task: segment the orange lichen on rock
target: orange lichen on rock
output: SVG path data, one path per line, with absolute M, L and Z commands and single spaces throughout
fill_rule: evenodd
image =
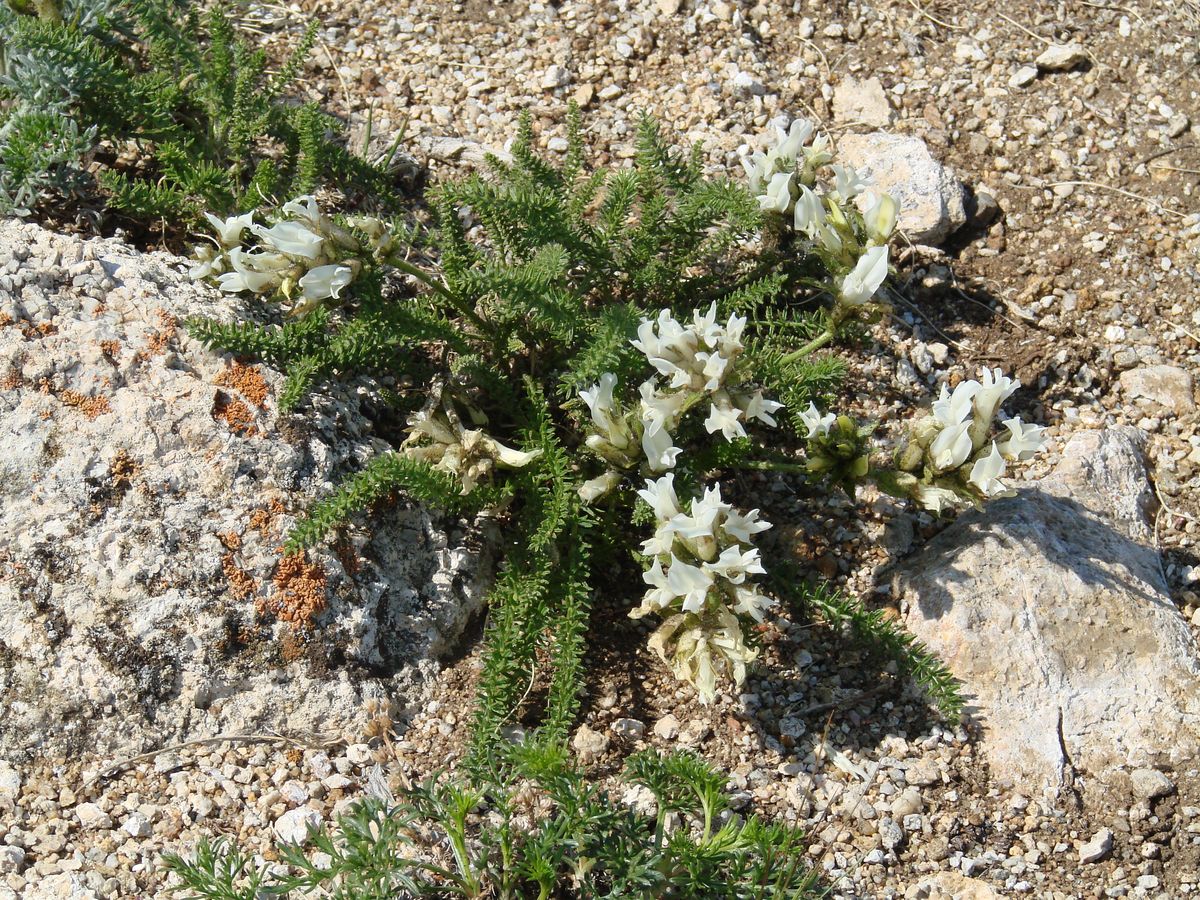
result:
M 222 558 L 222 569 L 230 585 L 231 593 L 236 600 L 243 600 L 253 595 L 257 591 L 257 586 L 252 576 L 244 570 L 237 566 L 234 560 L 233 553 L 227 553 Z
M 57 326 L 50 322 L 43 322 L 35 324 L 25 322 L 20 326 L 23 337 L 27 340 L 35 340 L 49 336 L 57 333 Z
M 244 402 L 219 390 L 214 399 L 211 415 L 214 419 L 223 420 L 233 432 L 248 436 L 257 434 L 258 430 L 253 423 L 253 413 Z
M 160 308 L 156 312 L 156 317 L 162 329 L 151 334 L 147 340 L 147 346 L 151 354 L 160 354 L 166 352 L 170 343 L 176 336 L 178 321 L 173 315 Z
M 286 512 L 284 505 L 278 498 L 272 498 L 266 507 L 255 510 L 251 515 L 249 521 L 250 526 L 264 535 L 273 524 L 276 518 Z
M 15 369 L 11 369 L 0 378 L 0 390 L 14 390 L 20 387 L 24 384 L 24 380 L 19 371 Z
M 238 551 L 241 547 L 241 537 L 236 532 L 230 531 L 225 532 L 217 532 L 216 536 L 225 548 L 232 551 Z
M 120 351 L 120 342 L 114 339 L 112 340 L 104 340 L 99 342 L 99 346 L 103 354 L 111 360 L 115 360 Z
M 108 399 L 102 396 L 96 397 L 90 397 L 69 389 L 58 394 L 58 399 L 66 405 L 78 409 L 89 419 L 93 420 L 101 415 L 110 413 L 111 409 Z
M 315 620 L 326 608 L 328 604 L 326 595 L 327 575 L 319 563 L 308 563 L 302 550 L 281 558 L 272 581 L 275 591 L 271 598 L 259 601 L 259 613 L 269 613 L 299 629 L 312 629 Z
M 269 393 L 268 387 L 258 367 L 243 365 L 235 361 L 218 375 L 216 379 L 216 384 L 234 389 L 243 397 L 256 406 L 263 408 Z

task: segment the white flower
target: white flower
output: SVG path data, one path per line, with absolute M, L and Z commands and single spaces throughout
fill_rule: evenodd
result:
M 739 317 L 732 313 L 723 330 L 717 345 L 721 353 L 728 358 L 732 358 L 738 355 L 744 348 L 741 340 L 747 321 L 747 316 Z
M 740 409 L 726 406 L 721 408 L 715 403 L 710 405 L 710 414 L 703 424 L 706 430 L 710 435 L 720 431 L 727 441 L 731 441 L 739 437 L 746 437 L 745 429 L 739 420 L 743 413 Z
M 805 169 L 809 172 L 814 172 L 822 166 L 830 162 L 834 158 L 829 150 L 830 140 L 827 135 L 818 135 L 809 147 L 804 149 L 805 163 Z
M 990 425 L 1002 403 L 1020 387 L 1020 382 L 1006 377 L 999 368 L 989 370 L 985 368 L 982 374 L 982 383 L 974 398 L 975 420 L 984 425 Z
M 705 571 L 724 578 L 733 584 L 739 585 L 744 582 L 748 574 L 765 574 L 765 570 L 762 565 L 759 556 L 759 551 L 756 547 L 745 551 L 736 546 L 725 548 L 715 561 L 703 563 L 703 567 Z
M 1024 424 L 1019 416 L 1011 419 L 1005 420 L 1000 423 L 1010 432 L 1010 437 L 998 445 L 1001 454 L 1008 459 L 1017 460 L 1026 460 L 1032 457 L 1040 449 L 1044 442 L 1042 434 L 1045 429 L 1041 426 Z
M 766 611 L 777 604 L 776 600 L 760 593 L 752 586 L 740 586 L 735 589 L 736 602 L 734 608 L 736 612 L 749 616 L 757 622 L 763 621 Z
M 697 362 L 702 363 L 701 375 L 706 379 L 704 386 L 705 390 L 714 391 L 720 387 L 730 360 L 718 353 L 710 353 L 701 351 L 696 354 L 695 358 Z
M 758 202 L 761 210 L 785 213 L 792 202 L 791 189 L 791 184 L 794 174 L 789 172 L 773 174 L 764 194 L 758 196 Z
M 801 185 L 799 189 L 799 196 L 795 205 L 793 225 L 795 230 L 806 234 L 811 238 L 815 237 L 817 228 L 825 223 L 825 211 L 821 199 L 807 186 Z
M 843 241 L 836 228 L 826 221 L 815 226 L 814 231 L 814 239 L 818 241 L 828 252 L 835 254 L 840 253 L 843 245 Z
M 667 587 L 675 596 L 683 599 L 682 609 L 686 612 L 699 612 L 702 608 L 709 590 L 713 584 L 712 576 L 699 567 L 683 562 L 672 554 L 670 567 L 667 573 Z
M 509 468 L 520 468 L 525 466 L 542 455 L 543 451 L 540 447 L 532 451 L 520 451 L 506 446 L 493 438 L 489 438 L 489 449 L 498 463 Z
M 298 222 L 282 221 L 268 228 L 258 225 L 251 226 L 253 232 L 261 239 L 278 251 L 311 260 L 315 259 L 320 255 L 324 242 L 323 238 Z
M 915 499 L 924 508 L 939 514 L 946 508 L 952 508 L 958 504 L 960 498 L 953 491 L 943 488 L 919 483 L 916 487 Z
M 804 119 L 796 119 L 791 123 L 787 132 L 776 126 L 777 138 L 776 146 L 773 150 L 774 156 L 785 163 L 788 168 L 793 168 L 802 148 L 812 135 L 813 129 L 812 123 Z
M 717 305 L 714 300 L 707 311 L 702 313 L 698 308 L 693 311 L 693 329 L 699 339 L 709 346 L 714 346 L 719 340 L 723 332 L 722 327 L 716 323 Z
M 889 239 L 897 224 L 898 211 L 898 203 L 894 197 L 888 193 L 884 193 L 877 199 L 871 198 L 864 215 L 864 220 L 870 242 L 874 244 L 884 244 Z
M 935 419 L 944 426 L 952 426 L 960 424 L 971 416 L 973 409 L 973 401 L 981 386 L 976 380 L 964 380 L 957 385 L 951 394 L 946 385 L 942 384 L 939 399 L 933 402 L 932 409 Z
M 204 212 L 205 217 L 217 232 L 219 242 L 222 247 L 228 249 L 240 244 L 242 232 L 253 225 L 253 212 L 222 219 L 210 212 Z
M 851 307 L 861 305 L 869 301 L 878 289 L 888 274 L 888 247 L 878 245 L 867 250 L 858 261 L 853 271 L 844 277 L 840 290 L 840 299 Z
M 822 416 L 811 401 L 809 407 L 798 414 L 807 430 L 807 437 L 811 439 L 820 436 L 828 435 L 830 428 L 836 420 L 836 415 L 831 412 Z
M 930 451 L 933 464 L 937 471 L 946 471 L 957 468 L 963 464 L 971 454 L 973 447 L 968 431 L 971 421 L 965 421 L 941 429 L 930 445 Z
M 652 429 L 648 427 L 643 431 L 642 446 L 651 470 L 657 472 L 661 472 L 673 468 L 676 459 L 683 450 L 674 446 L 672 436 L 665 428 Z
M 312 227 L 317 228 L 322 224 L 322 216 L 317 203 L 313 195 L 303 195 L 284 204 L 280 209 L 283 213 L 308 222 Z
M 679 392 L 660 394 L 654 381 L 649 380 L 640 384 L 639 391 L 641 397 L 640 410 L 641 419 L 648 429 L 656 430 L 673 428 L 677 422 L 680 411 L 687 398 L 686 394 Z
M 718 550 L 716 536 L 719 520 L 732 511 L 732 507 L 721 500 L 720 485 L 706 489 L 702 498 L 692 500 L 690 515 L 679 514 L 671 519 L 671 527 L 681 537 L 688 541 L 696 555 L 707 561 L 715 558 Z
M 586 505 L 610 493 L 621 481 L 621 473 L 610 470 L 601 475 L 585 482 L 577 489 L 579 497 Z
M 338 298 L 342 289 L 352 282 L 354 275 L 353 271 L 349 266 L 331 264 L 317 267 L 309 270 L 299 281 L 303 296 L 306 300 L 317 301 L 329 298 Z
M 233 293 L 249 290 L 258 294 L 274 288 L 280 284 L 282 271 L 291 265 L 287 260 L 278 254 L 258 253 L 251 253 L 236 247 L 229 251 L 228 258 L 233 270 L 219 275 L 218 280 L 221 291 Z
M 1000 480 L 1005 471 L 1006 462 L 993 441 L 990 453 L 986 456 L 981 457 L 973 464 L 968 480 L 989 498 L 1005 492 L 1008 488 Z
M 611 373 L 604 373 L 597 384 L 586 390 L 580 392 L 581 398 L 587 403 L 593 423 L 605 439 L 618 449 L 623 450 L 628 446 L 632 436 L 621 412 L 613 398 L 613 390 L 617 382 L 617 376 Z
M 751 543 L 753 535 L 760 533 L 773 527 L 769 522 L 759 520 L 759 509 L 754 509 L 744 514 L 731 508 L 725 515 L 721 527 L 726 535 L 744 544 Z
M 674 600 L 676 595 L 668 586 L 667 574 L 662 565 L 656 561 L 643 573 L 643 581 L 652 587 L 647 591 L 643 598 L 643 608 L 639 612 L 657 611 L 666 607 Z
M 679 501 L 673 485 L 674 473 L 669 473 L 655 480 L 647 480 L 645 488 L 638 491 L 638 496 L 642 499 L 652 508 L 657 519 L 661 522 L 668 521 L 680 514 Z
M 783 404 L 776 401 L 768 400 L 763 397 L 762 391 L 758 390 L 748 399 L 743 398 L 744 405 L 743 409 L 747 421 L 755 419 L 773 427 L 778 425 L 772 414 L 783 408 Z
M 225 255 L 210 244 L 203 244 L 194 247 L 194 257 L 195 263 L 189 269 L 188 274 L 191 279 L 198 280 L 222 273 L 226 263 Z
M 672 552 L 676 537 L 673 525 L 669 521 L 659 525 L 652 537 L 642 542 L 642 553 L 647 556 L 654 557 L 666 555 Z
M 755 195 L 760 193 L 763 178 L 767 172 L 769 165 L 768 156 L 764 153 L 758 152 L 749 157 L 743 157 L 741 161 L 747 176 L 750 192 Z
M 842 200 L 847 201 L 851 200 L 865 190 L 867 186 L 861 179 L 855 169 L 851 166 L 832 165 L 831 168 L 835 176 L 835 190 Z

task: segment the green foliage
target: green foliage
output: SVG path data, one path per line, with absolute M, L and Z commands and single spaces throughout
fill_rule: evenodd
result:
M 151 225 L 165 221 L 176 227 L 196 226 L 205 210 L 224 215 L 253 208 L 276 195 L 293 196 L 329 183 L 349 193 L 368 190 L 376 202 L 387 206 L 394 200 L 388 172 L 348 152 L 336 138 L 336 123 L 315 106 L 283 102 L 317 36 L 314 21 L 275 74 L 269 74 L 266 54 L 243 41 L 221 5 L 204 14 L 184 0 L 70 0 L 61 11 L 47 4 L 26 10 L 0 4 L 0 45 L 3 49 L 0 85 L 0 213 L 27 214 L 40 205 L 85 197 L 101 187 L 110 207 Z M 86 169 L 102 142 L 117 149 L 135 148 L 137 166 L 105 151 L 97 184 L 89 179 Z
M 657 807 L 652 815 L 631 810 L 588 782 L 567 760 L 558 743 L 533 741 L 503 749 L 510 778 L 489 781 L 478 789 L 433 779 L 409 793 L 391 810 L 375 799 L 360 803 L 339 818 L 334 829 L 313 831 L 310 850 L 283 844 L 279 854 L 289 873 L 268 875 L 247 865 L 245 858 L 226 845 L 202 845 L 193 861 L 171 856 L 166 863 L 182 883 L 176 890 L 189 900 L 253 900 L 268 896 L 329 897 L 338 900 L 389 900 L 394 897 L 533 898 L 666 898 L 673 897 L 799 900 L 821 896 L 814 874 L 804 867 L 800 831 L 727 814 L 723 776 L 692 754 L 657 755 L 647 751 L 630 758 L 625 779 L 653 791 Z M 436 847 L 449 846 L 449 861 Z M 329 858 L 314 862 L 317 852 Z
M 617 805 L 568 762 L 567 739 L 578 715 L 592 597 L 607 567 L 622 581 L 632 558 L 655 567 L 678 550 L 692 560 L 682 578 L 701 581 L 696 604 L 676 604 L 690 588 L 670 588 L 666 605 L 634 611 L 664 613 L 651 644 L 666 662 L 711 698 L 717 676 L 738 681 L 756 654 L 741 629 L 768 605 L 747 580 L 762 569 L 747 534 L 765 525 L 712 492 L 707 526 L 692 501 L 718 472 L 746 469 L 810 472 L 820 432 L 834 452 L 852 436 L 853 460 L 834 474 L 849 492 L 861 480 L 870 428 L 836 415 L 814 429 L 801 414 L 812 401 L 826 402 L 843 379 L 844 363 L 821 348 L 852 335 L 867 301 L 821 309 L 827 286 L 813 276 L 821 261 L 762 242 L 758 203 L 738 184 L 704 175 L 699 153 L 672 150 L 650 118 L 638 123 L 636 159 L 631 169 L 589 171 L 577 109 L 568 115 L 569 149 L 561 163 L 537 155 L 529 117 L 523 118 L 509 163 L 489 157 L 487 172 L 436 188 L 429 199 L 434 222 L 428 233 L 395 235 L 381 220 L 310 218 L 324 269 L 350 272 L 345 293 L 296 302 L 297 273 L 315 272 L 281 247 L 253 243 L 253 251 L 282 260 L 289 274 L 248 289 L 291 304 L 295 318 L 282 326 L 193 322 L 188 327 L 208 345 L 260 357 L 288 373 L 280 407 L 293 408 L 319 380 L 369 372 L 426 387 L 404 397 L 409 435 L 315 505 L 288 538 L 289 551 L 314 546 L 356 515 L 398 493 L 456 514 L 486 507 L 504 518 L 503 558 L 489 600 L 468 752 L 456 781 L 429 782 L 392 809 L 366 802 L 312 842 L 331 862 L 320 868 L 296 847 L 281 854 L 291 871 L 256 889 L 263 895 L 527 897 L 814 897 L 796 830 L 737 817 L 728 808 L 723 777 L 694 755 L 637 753 L 627 762 L 626 779 L 649 789 L 657 805 L 650 816 Z M 950 717 L 962 711 L 956 683 L 924 647 L 882 617 L 822 589 L 811 589 L 782 560 L 769 559 L 775 594 L 807 614 L 850 629 L 922 685 Z M 708 385 L 664 386 L 672 363 L 630 345 L 640 327 L 688 332 L 694 363 L 726 353 Z M 301 107 L 287 176 L 303 187 L 314 172 L 337 167 L 336 154 L 319 145 L 320 113 Z M 193 863 L 170 863 L 190 891 L 224 876 L 229 897 L 241 868 L 220 869 L 210 847 Z M 647 448 L 655 404 L 678 402 L 667 439 L 680 459 L 664 463 Z M 634 551 L 633 529 L 664 525 L 668 550 Z M 633 491 L 672 465 L 674 497 L 648 489 L 654 509 Z M 761 453 L 772 397 L 786 404 L 766 460 Z M 733 403 L 748 428 L 725 430 L 718 415 Z M 686 527 L 711 543 L 703 550 L 679 537 Z M 612 397 L 602 416 L 596 412 L 601 378 Z M 807 441 L 808 466 L 789 454 Z M 703 318 L 710 305 L 727 320 L 727 325 Z M 241 237 L 225 238 L 220 253 L 231 254 Z M 672 578 L 653 567 L 646 582 Z M 421 836 L 433 831 L 440 855 Z
M 849 628 L 855 637 L 882 657 L 894 661 L 901 675 L 910 677 L 922 688 L 948 721 L 956 722 L 960 720 L 965 703 L 960 683 L 943 663 L 918 639 L 886 616 L 882 609 L 872 610 L 822 585 L 808 585 L 800 579 L 800 572 L 782 566 L 773 580 L 775 590 L 800 614 L 818 616 L 831 626 Z

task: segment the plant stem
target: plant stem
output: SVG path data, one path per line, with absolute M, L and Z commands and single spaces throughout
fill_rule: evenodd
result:
M 782 361 L 785 364 L 794 362 L 807 356 L 829 343 L 835 335 L 836 325 L 830 325 L 818 336 L 797 350 L 785 356 Z
M 775 471 L 801 473 L 808 473 L 809 471 L 806 464 L 766 460 L 749 460 L 733 463 L 732 466 L 736 468 L 765 471 Z
M 445 286 L 430 276 L 420 268 L 404 260 L 393 258 L 387 261 L 397 269 L 416 278 L 424 284 L 434 290 L 442 296 L 462 315 L 474 324 L 482 332 L 486 333 L 488 328 L 487 323 L 472 310 L 464 306 L 455 295 L 448 290 Z

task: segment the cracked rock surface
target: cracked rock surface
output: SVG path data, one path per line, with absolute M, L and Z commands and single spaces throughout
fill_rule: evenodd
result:
M 162 253 L 140 254 L 118 241 L 57 236 L 31 224 L 0 224 L 0 721 L 0 753 L 12 762 L 90 752 L 128 754 L 197 736 L 261 730 L 332 735 L 360 727 L 366 701 L 407 706 L 480 607 L 487 555 L 481 534 L 413 507 L 398 507 L 374 522 L 369 537 L 351 532 L 333 551 L 283 558 L 279 547 L 296 516 L 384 445 L 367 416 L 379 394 L 369 380 L 332 387 L 307 401 L 303 416 L 280 414 L 274 400 L 282 375 L 206 349 L 180 325 L 189 315 L 233 319 L 237 301 L 189 281 L 183 261 Z
M 894 581 L 904 595 L 905 624 L 952 668 L 974 698 L 974 713 L 984 727 L 983 748 L 995 776 L 1029 795 L 1081 794 L 1085 802 L 1106 798 L 1112 788 L 1126 794 L 1139 777 L 1162 776 L 1153 766 L 1179 767 L 1194 759 L 1200 745 L 1200 656 L 1187 624 L 1170 599 L 1146 511 L 1152 500 L 1136 429 L 1118 428 L 1078 433 L 1068 442 L 1056 470 L 1012 499 L 990 503 L 984 512 L 965 515 L 902 564 Z

